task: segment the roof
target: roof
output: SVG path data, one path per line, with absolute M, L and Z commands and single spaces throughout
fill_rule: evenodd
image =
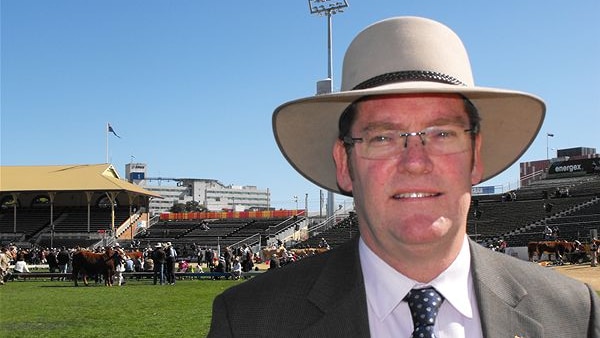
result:
M 133 184 L 121 179 L 112 164 L 100 164 L 62 165 L 36 166 L 0 166 L 0 192 L 34 192 L 85 191 L 119 191 L 130 192 L 153 197 L 160 197 L 160 195 Z

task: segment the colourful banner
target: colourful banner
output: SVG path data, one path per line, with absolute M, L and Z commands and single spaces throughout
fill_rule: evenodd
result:
M 216 219 L 259 219 L 282 218 L 288 218 L 297 215 L 303 214 L 304 210 L 272 210 L 268 211 L 229 211 L 207 212 L 170 213 L 162 213 L 159 218 L 164 221 L 189 220 Z

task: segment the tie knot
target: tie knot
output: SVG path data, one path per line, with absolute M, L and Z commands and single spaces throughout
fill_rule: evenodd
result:
M 432 286 L 427 288 L 419 289 L 412 289 L 404 299 L 409 305 L 414 326 L 414 329 L 412 337 L 435 337 L 433 333 L 433 329 L 439 308 L 444 299 L 442 295 L 437 292 Z

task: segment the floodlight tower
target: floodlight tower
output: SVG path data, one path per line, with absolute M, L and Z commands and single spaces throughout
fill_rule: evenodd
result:
M 328 49 L 327 59 L 328 65 L 328 79 L 333 80 L 332 70 L 333 66 L 332 55 L 332 16 L 338 13 L 344 12 L 344 9 L 349 6 L 346 0 L 341 1 L 333 0 L 335 1 L 325 0 L 308 0 L 309 9 L 311 14 L 316 14 L 320 16 L 326 16 L 328 25 L 328 39 L 327 43 Z
M 317 95 L 331 93 L 333 90 L 333 74 L 332 67 L 333 69 L 332 44 L 332 16 L 338 13 L 342 13 L 349 6 L 346 0 L 339 1 L 337 0 L 308 0 L 309 9 L 311 14 L 316 14 L 320 16 L 326 16 L 327 18 L 328 29 L 327 50 L 328 75 L 326 80 L 318 81 L 317 84 Z M 334 197 L 333 192 L 328 191 L 327 196 L 327 216 L 329 217 L 333 215 L 334 201 Z

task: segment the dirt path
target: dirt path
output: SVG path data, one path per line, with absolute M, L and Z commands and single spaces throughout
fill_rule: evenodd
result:
M 593 290 L 600 291 L 600 265 L 593 267 L 588 263 L 587 264 L 569 265 L 557 266 L 552 268 L 559 272 L 578 280 L 587 283 L 592 286 Z

